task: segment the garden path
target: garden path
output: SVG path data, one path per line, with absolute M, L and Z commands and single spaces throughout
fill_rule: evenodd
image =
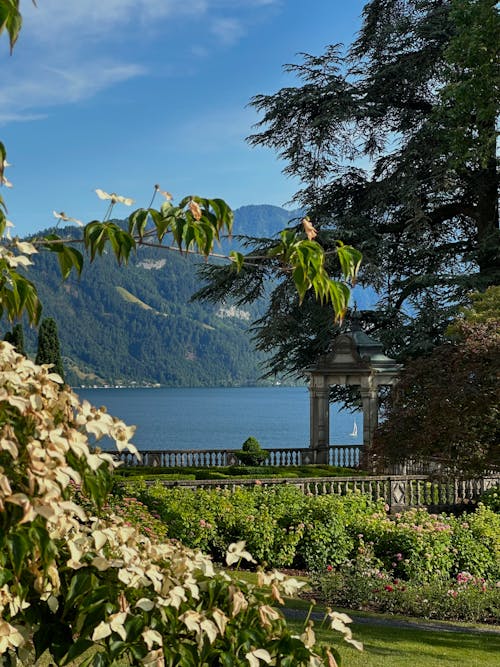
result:
M 398 628 L 410 628 L 429 631 L 436 631 L 475 634 L 489 634 L 500 635 L 500 626 L 494 625 L 490 627 L 478 626 L 468 626 L 444 622 L 427 620 L 423 621 L 419 620 L 414 621 L 396 618 L 390 618 L 386 616 L 369 616 L 359 615 L 355 612 L 348 610 L 342 610 L 350 616 L 353 620 L 353 624 L 375 625 Z M 307 610 L 286 608 L 282 611 L 287 619 L 305 619 L 307 615 Z M 311 619 L 315 621 L 322 621 L 325 615 L 320 612 L 312 612 Z

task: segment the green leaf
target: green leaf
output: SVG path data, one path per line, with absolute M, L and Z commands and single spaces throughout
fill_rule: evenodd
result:
M 235 268 L 237 272 L 240 272 L 244 264 L 245 258 L 243 254 L 239 252 L 235 251 L 230 251 L 229 256 L 232 261 Z
M 109 656 L 114 659 L 118 658 L 124 652 L 127 647 L 127 642 L 120 639 L 115 639 L 109 638 L 108 648 Z
M 87 224 L 84 229 L 84 241 L 86 249 L 90 250 L 91 262 L 94 260 L 97 253 L 101 255 L 104 249 L 104 244 L 106 239 L 105 232 L 105 223 L 101 223 L 100 221 L 93 221 Z
M 7 540 L 7 546 L 11 560 L 15 576 L 19 577 L 23 567 L 25 558 L 30 551 L 30 543 L 26 536 L 18 533 L 13 533 Z
M 7 152 L 5 146 L 1 141 L 0 144 L 0 182 L 4 172 L 4 163 L 6 160 L 7 156 Z M 0 27 L 2 19 L 1 16 L 2 11 L 1 4 L 0 5 Z M 0 33 L 1 31 L 1 26 L 0 28 Z
M 342 320 L 346 312 L 350 296 L 350 290 L 345 284 L 329 279 L 329 299 L 333 306 L 336 315 L 336 319 Z
M 106 667 L 110 664 L 108 659 L 105 653 L 96 653 L 93 657 L 93 658 L 90 664 L 94 667 Z
M 0 0 L 0 35 L 5 29 L 9 35 L 10 49 L 11 53 L 16 42 L 22 25 L 22 17 L 19 11 L 19 0 Z
M 306 293 L 310 286 L 310 284 L 304 271 L 303 267 L 299 265 L 293 270 L 292 277 L 296 288 L 299 295 L 299 300 L 301 304 Z
M 96 254 L 102 255 L 108 241 L 120 265 L 124 261 L 127 263 L 131 250 L 136 248 L 136 242 L 129 232 L 122 230 L 117 224 L 110 222 L 103 222 L 93 221 L 86 226 L 84 232 L 84 240 L 86 248 L 90 251 L 92 262 L 95 258 Z
M 51 539 L 42 517 L 38 516 L 29 526 L 28 531 L 28 535 L 31 542 L 37 545 L 40 552 L 42 562 L 49 563 L 57 554 L 57 548 L 55 542 Z
M 74 605 L 85 597 L 89 593 L 93 590 L 97 583 L 97 580 L 94 574 L 86 568 L 82 568 L 77 571 L 71 580 L 66 597 L 66 605 Z
M 345 278 L 355 279 L 362 260 L 362 253 L 351 246 L 345 245 L 340 241 L 337 241 L 337 252 L 342 272 Z
M 146 228 L 149 215 L 149 210 L 143 209 L 139 209 L 130 215 L 128 221 L 129 221 L 128 228 L 129 234 L 133 235 L 133 234 L 137 233 L 140 239 L 142 239 Z
M 64 246 L 63 251 L 58 256 L 60 268 L 63 279 L 66 279 L 70 274 L 74 267 L 76 270 L 79 277 L 82 273 L 84 261 L 83 256 L 78 250 L 69 246 Z
M 25 277 L 5 264 L 4 263 L 3 274 L 4 281 L 0 281 L 0 301 L 2 313 L 4 309 L 10 321 L 20 318 L 25 311 L 31 324 L 37 324 L 41 314 L 41 304 L 39 300 L 37 291 L 33 283 Z

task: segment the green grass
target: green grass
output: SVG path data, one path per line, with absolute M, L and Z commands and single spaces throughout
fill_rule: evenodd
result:
M 474 634 L 463 632 L 454 632 L 436 631 L 375 625 L 357 624 L 353 618 L 352 630 L 354 638 L 364 643 L 364 651 L 360 652 L 338 639 L 331 640 L 337 634 L 325 629 L 321 629 L 316 625 L 316 636 L 319 641 L 335 646 L 342 656 L 342 665 L 346 667 L 446 667 L 456 665 L 471 667 L 497 667 L 499 662 L 500 648 L 500 635 Z M 302 623 L 295 621 L 288 622 L 298 632 L 302 631 Z
M 355 639 L 363 642 L 365 650 L 361 653 L 343 641 L 338 633 L 320 627 L 322 621 L 315 621 L 315 630 L 318 641 L 337 647 L 342 657 L 342 666 L 347 667 L 447 667 L 468 665 L 466 667 L 497 667 L 499 663 L 500 647 L 500 634 L 475 634 L 474 629 L 491 630 L 491 626 L 465 623 L 443 623 L 444 630 L 427 630 L 416 627 L 395 627 L 394 623 L 398 621 L 408 621 L 413 624 L 428 623 L 424 620 L 388 615 L 354 612 L 344 609 L 339 609 L 352 617 L 353 621 L 351 628 Z M 299 610 L 306 616 L 311 605 L 307 600 L 295 599 L 286 599 L 286 609 Z M 250 583 L 256 583 L 256 574 L 252 572 L 239 571 L 233 575 L 235 579 L 241 578 Z M 304 630 L 303 622 L 299 620 L 288 620 L 288 624 L 299 634 Z M 324 607 L 316 604 L 313 611 L 320 614 L 324 613 Z M 444 628 L 453 626 L 458 632 L 448 632 Z M 388 625 L 380 625 L 380 621 L 385 621 Z M 308 581 L 305 577 L 295 578 Z M 360 618 L 365 622 L 355 622 Z M 440 625 L 433 621 L 432 625 Z

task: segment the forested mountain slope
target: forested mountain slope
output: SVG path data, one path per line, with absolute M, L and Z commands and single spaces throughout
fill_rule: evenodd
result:
M 258 304 L 242 310 L 227 304 L 221 306 L 189 301 L 190 297 L 201 285 L 194 265 L 201 260 L 172 252 L 143 248 L 130 258 L 129 266 L 118 266 L 111 256 L 104 255 L 91 265 L 87 262 L 80 280 L 73 277 L 62 283 L 55 257 L 50 253 L 40 253 L 35 256 L 35 266 L 30 267 L 30 277 L 38 285 L 44 309 L 43 317 L 54 317 L 57 322 L 67 381 L 74 385 L 131 384 L 159 384 L 173 386 L 202 386 L 252 384 L 257 383 L 263 371 L 264 358 L 253 350 L 249 325 L 263 307 Z M 235 212 L 235 233 L 263 236 L 272 235 L 284 227 L 291 216 L 290 212 L 275 206 L 246 206 Z M 35 353 L 36 332 L 25 327 L 28 352 Z

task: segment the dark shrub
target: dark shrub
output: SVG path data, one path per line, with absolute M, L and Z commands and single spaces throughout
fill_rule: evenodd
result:
M 242 450 L 235 453 L 239 461 L 245 465 L 255 466 L 266 460 L 268 453 L 262 449 L 257 439 L 251 436 L 242 444 Z

